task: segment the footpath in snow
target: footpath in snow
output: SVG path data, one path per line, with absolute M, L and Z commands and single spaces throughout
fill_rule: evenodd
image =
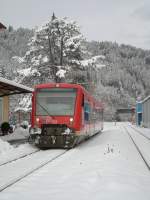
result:
M 122 200 L 150 200 L 150 191 L 149 187 L 150 183 L 150 173 L 130 138 L 123 128 L 118 123 L 116 127 L 111 123 L 106 123 L 103 133 L 98 135 L 76 147 L 76 148 L 69 151 L 61 157 L 32 174 L 0 193 L 0 200 L 39 200 L 43 199 L 62 200 L 92 200 L 107 200 L 105 199 L 111 200 L 115 199 Z

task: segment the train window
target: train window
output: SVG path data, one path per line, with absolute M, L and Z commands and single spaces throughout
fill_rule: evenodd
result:
M 84 96 L 83 94 L 82 101 L 82 107 L 84 107 Z
M 45 88 L 37 91 L 36 98 L 36 114 L 39 115 L 50 115 L 54 116 L 71 115 L 71 117 L 74 113 L 74 111 L 76 96 L 76 89 L 70 88 Z
M 85 121 L 89 121 L 90 119 L 90 106 L 88 102 L 84 102 L 84 117 Z

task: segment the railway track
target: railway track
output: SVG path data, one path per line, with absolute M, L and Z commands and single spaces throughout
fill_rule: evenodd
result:
M 20 181 L 31 174 L 35 172 L 46 165 L 49 164 L 63 155 L 69 151 L 70 150 L 49 150 L 45 151 L 42 151 L 36 152 L 23 158 L 17 159 L 17 160 L 13 162 L 13 161 L 6 164 L 0 166 L 0 178 L 1 176 L 0 183 L 0 192 L 1 192 L 18 182 Z M 8 173 L 5 172 L 7 171 Z
M 141 135 L 147 139 L 150 140 L 150 137 L 149 137 L 145 135 L 140 131 L 135 128 L 136 127 L 131 126 L 130 127 Z
M 136 140 L 136 138 L 133 133 L 134 132 L 128 131 L 130 130 L 126 126 L 122 125 L 122 126 L 132 141 L 132 142 L 140 155 L 148 170 L 150 170 L 150 155 L 149 157 L 147 153 L 146 153 L 144 148 L 142 148 L 146 146 L 144 145 L 149 145 L 149 150 L 150 148 L 150 144 L 148 140 L 146 139 L 150 139 L 146 137 L 142 134 L 140 135 L 146 140 L 144 143 L 144 139 L 143 142 L 141 139 L 141 142 L 138 142 L 138 140 Z M 138 131 L 135 129 L 134 130 L 131 126 L 132 130 L 132 131 L 136 132 L 136 135 Z M 148 144 L 147 142 L 148 141 Z
M 38 152 L 41 150 L 36 150 L 32 152 L 31 153 L 25 154 L 21 156 L 8 161 L 0 164 L 0 168 L 2 166 L 10 163 L 21 159 L 28 156 Z

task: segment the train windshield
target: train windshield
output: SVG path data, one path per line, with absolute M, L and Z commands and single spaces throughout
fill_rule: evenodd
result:
M 59 116 L 74 115 L 74 110 L 76 95 L 76 89 L 70 88 L 45 88 L 43 89 L 38 89 L 36 95 L 36 115 L 42 115 Z

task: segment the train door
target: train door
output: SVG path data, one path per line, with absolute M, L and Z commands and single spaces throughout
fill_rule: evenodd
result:
M 90 104 L 86 98 L 84 98 L 84 121 L 86 132 L 89 136 L 90 133 Z

